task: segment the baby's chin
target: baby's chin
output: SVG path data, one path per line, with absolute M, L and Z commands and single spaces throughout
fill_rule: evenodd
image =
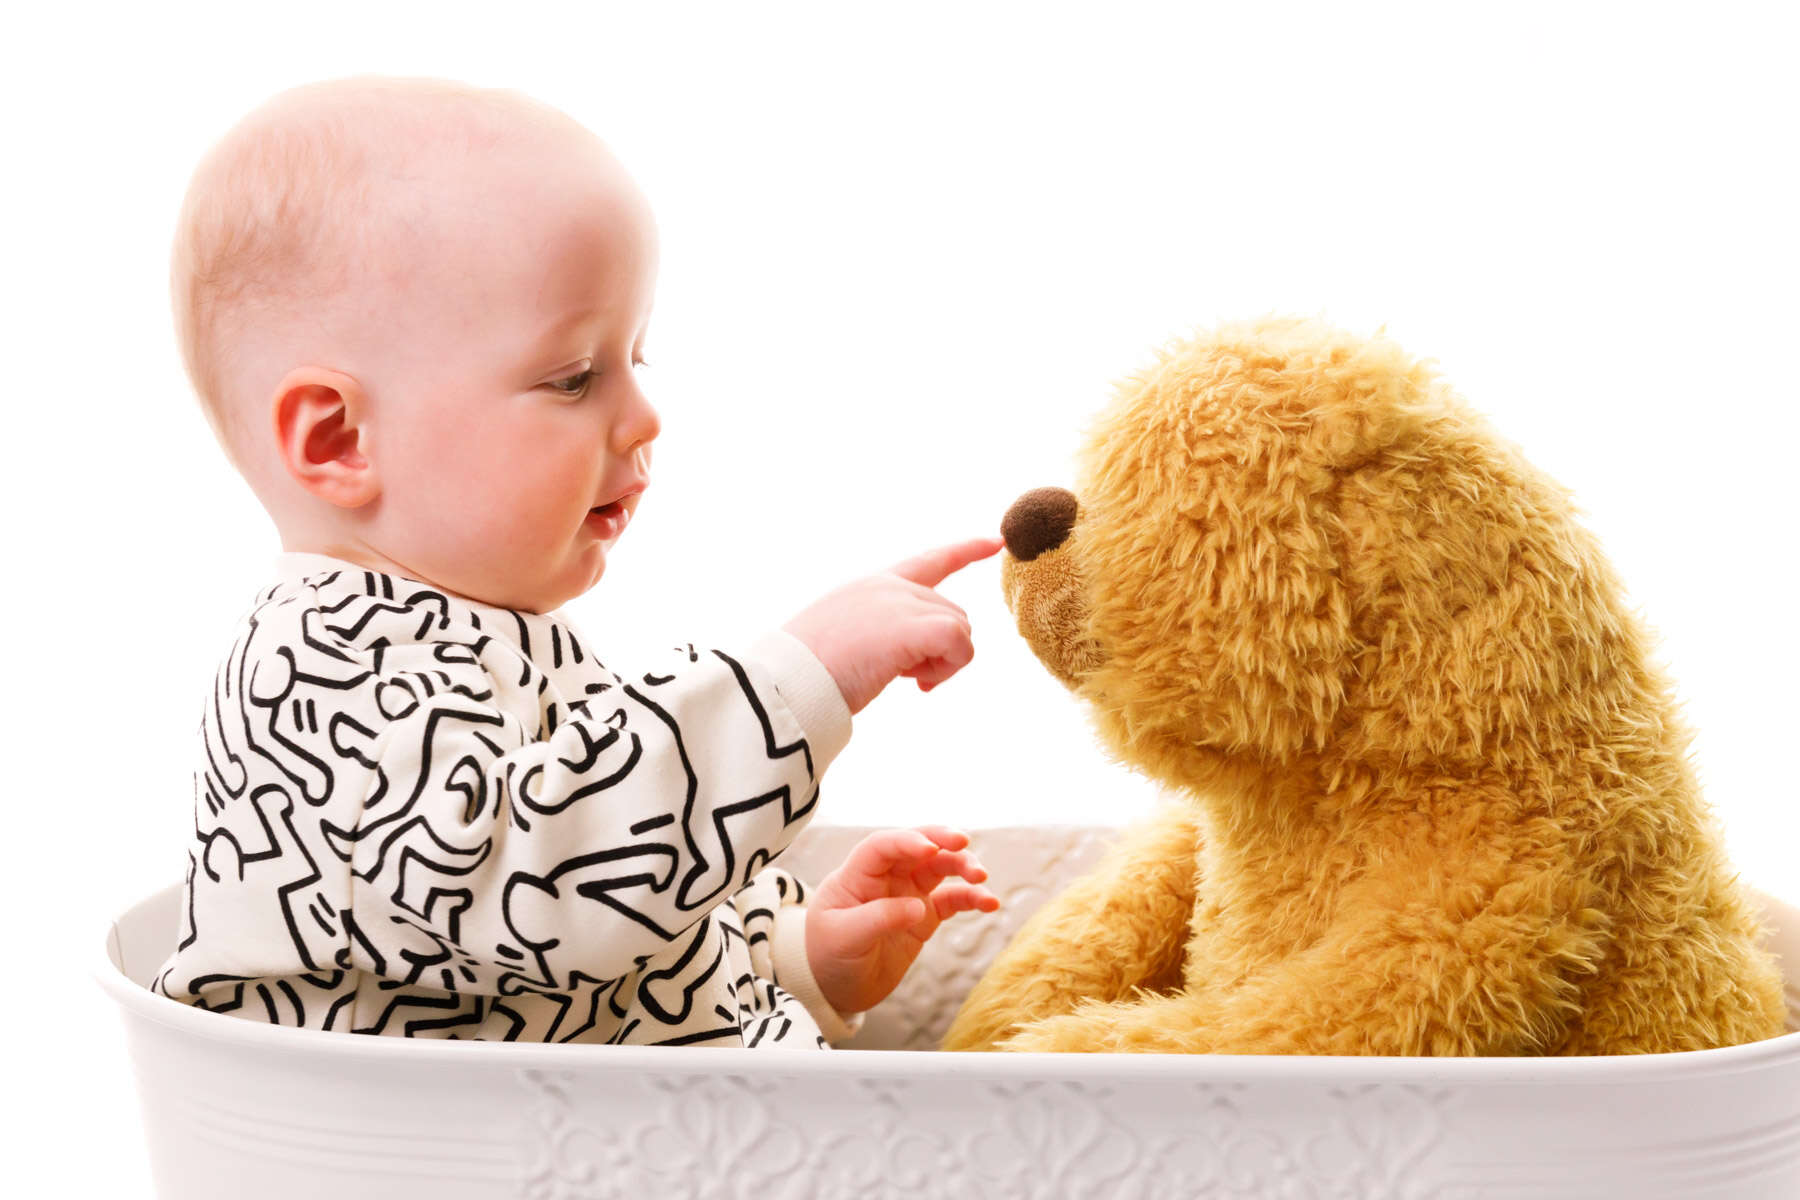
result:
M 583 555 L 581 564 L 571 575 L 569 582 L 564 586 L 556 590 L 562 593 L 561 598 L 555 600 L 549 607 L 558 607 L 596 587 L 605 575 L 607 563 L 615 541 L 598 543 L 590 547 L 587 554 Z

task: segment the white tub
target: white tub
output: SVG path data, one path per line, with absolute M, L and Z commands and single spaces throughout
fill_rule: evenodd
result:
M 170 1198 L 527 1197 L 542 1200 L 609 1197 L 1040 1196 L 1472 1200 L 1476 1197 L 1800 1197 L 1800 1033 L 1722 1050 L 1653 1056 L 1545 1059 L 1441 1059 L 929 1053 L 980 971 L 1035 906 L 1093 861 L 1112 830 L 1067 828 L 976 830 L 975 843 L 1006 906 L 995 916 L 958 916 L 931 943 L 901 989 L 870 1016 L 851 1053 L 531 1045 L 350 1036 L 261 1025 L 188 1008 L 144 989 L 175 937 L 179 887 L 158 892 L 116 919 L 97 976 L 124 1011 L 159 1196 Z M 865 830 L 828 826 L 807 830 L 782 863 L 817 880 Z M 1800 910 L 1767 900 L 1789 982 L 1790 1030 L 1800 1029 Z

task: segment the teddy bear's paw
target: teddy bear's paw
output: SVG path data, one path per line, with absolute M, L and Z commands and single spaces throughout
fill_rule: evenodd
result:
M 997 1052 L 1018 1053 L 1035 1053 L 1053 1051 L 1055 1047 L 1046 1043 L 1042 1036 L 1028 1030 L 994 1043 L 992 1049 Z
M 1109 1044 L 1103 1027 L 1096 1027 L 1094 1023 L 1071 1014 L 1041 1019 L 1022 1027 L 1018 1032 L 996 1044 L 995 1049 L 1000 1051 L 1030 1053 L 1067 1052 L 1101 1052 L 1117 1049 Z

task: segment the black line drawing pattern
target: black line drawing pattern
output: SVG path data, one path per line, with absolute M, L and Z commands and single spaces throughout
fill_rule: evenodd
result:
M 261 592 L 218 671 L 200 723 L 194 811 L 178 945 L 150 986 L 164 996 L 245 1019 L 365 1034 L 619 1044 L 825 1045 L 816 1018 L 773 978 L 775 923 L 801 919 L 806 892 L 800 880 L 772 864 L 816 811 L 819 793 L 811 748 L 766 673 L 721 651 L 683 646 L 656 670 L 628 679 L 603 666 L 563 617 L 480 606 L 407 579 L 345 566 Z

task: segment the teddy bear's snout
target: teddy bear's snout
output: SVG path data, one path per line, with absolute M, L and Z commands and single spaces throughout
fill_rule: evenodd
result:
M 1059 546 L 1066 540 L 1075 520 L 1078 506 L 1076 496 L 1065 488 L 1041 487 L 1024 493 L 1010 506 L 1001 523 L 1001 532 L 1008 552 L 1019 561 L 1029 561 Z

